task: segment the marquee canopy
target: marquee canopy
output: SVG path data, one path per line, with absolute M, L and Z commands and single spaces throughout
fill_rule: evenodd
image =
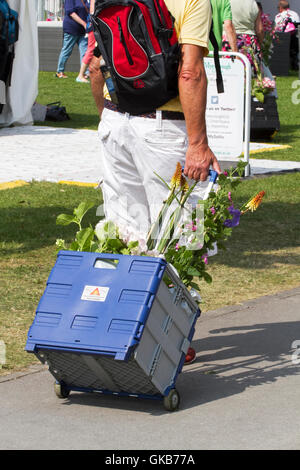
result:
M 15 45 L 15 57 L 13 67 L 11 83 L 11 87 L 5 87 L 2 81 L 0 84 L 0 96 L 3 103 L 6 103 L 0 116 L 0 127 L 5 127 L 13 124 L 18 125 L 32 124 L 31 108 L 38 94 L 38 71 L 39 67 L 38 54 L 38 41 L 37 26 L 36 3 L 31 0 L 8 0 L 9 7 L 19 12 L 19 39 Z

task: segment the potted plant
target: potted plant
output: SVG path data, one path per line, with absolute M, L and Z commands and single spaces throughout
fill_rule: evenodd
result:
M 231 235 L 234 227 L 238 226 L 243 215 L 257 209 L 265 194 L 263 190 L 240 207 L 235 206 L 233 194 L 236 188 L 241 182 L 244 168 L 247 163 L 240 161 L 237 166 L 219 175 L 217 183 L 209 193 L 207 199 L 198 201 L 197 208 L 186 208 L 188 199 L 195 189 L 198 182 L 189 187 L 179 162 L 170 184 L 165 183 L 169 189 L 169 195 L 162 205 L 159 215 L 146 237 L 133 232 L 128 228 L 121 228 L 114 222 L 104 219 L 94 227 L 82 227 L 82 220 L 87 211 L 94 205 L 84 201 L 74 210 L 73 214 L 60 214 L 55 222 L 59 225 L 68 225 L 73 223 L 77 226 L 74 241 L 68 246 L 63 239 L 58 239 L 56 243 L 58 250 L 84 251 L 115 254 L 163 257 L 175 269 L 177 274 L 185 286 L 193 293 L 194 297 L 199 299 L 200 286 L 198 282 L 203 280 L 211 284 L 212 278 L 208 271 L 208 259 L 214 248 L 221 249 L 226 249 L 225 242 Z

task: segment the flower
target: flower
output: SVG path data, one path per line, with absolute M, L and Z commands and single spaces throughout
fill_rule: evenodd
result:
M 256 210 L 259 206 L 261 204 L 262 200 L 265 195 L 265 191 L 260 191 L 257 195 L 252 198 L 245 206 L 245 208 L 248 210 L 241 212 L 243 213 L 247 212 L 249 210 L 252 212 Z
M 207 271 L 208 259 L 211 254 L 213 247 L 225 249 L 224 244 L 233 231 L 228 229 L 239 225 L 241 215 L 247 212 L 252 212 L 258 208 L 266 192 L 261 191 L 240 208 L 234 206 L 234 190 L 241 181 L 246 162 L 240 161 L 235 168 L 226 171 L 227 175 L 219 175 L 218 190 L 211 191 L 206 201 L 198 201 L 198 205 L 203 209 L 203 220 L 195 207 L 187 211 L 189 217 L 183 219 L 182 212 L 185 203 L 195 187 L 196 183 L 187 189 L 187 183 L 182 174 L 181 165 L 177 164 L 176 171 L 172 179 L 172 187 L 159 177 L 170 190 L 169 198 L 163 202 L 161 210 L 156 221 L 145 239 L 145 235 L 124 224 L 108 220 L 101 220 L 94 229 L 90 226 L 86 228 L 81 227 L 81 217 L 77 219 L 67 214 L 58 215 L 56 223 L 62 225 L 68 225 L 74 222 L 80 227 L 75 235 L 75 239 L 67 249 L 64 240 L 57 240 L 57 248 L 91 252 L 146 256 L 162 257 L 175 269 L 185 287 L 198 289 L 198 284 L 194 283 L 194 278 L 203 279 L 208 283 L 212 282 L 212 278 Z M 82 206 L 86 211 L 93 206 L 87 203 L 81 203 L 74 211 L 74 215 L 82 213 Z M 179 206 L 169 212 L 170 205 L 177 201 Z M 164 222 L 163 230 L 158 230 L 162 222 Z M 166 278 L 167 286 L 173 283 Z M 155 234 L 155 238 L 149 236 Z
M 264 77 L 262 83 L 262 84 L 264 88 L 268 88 L 272 90 L 274 90 L 276 88 L 276 84 L 275 80 L 272 80 L 268 77 Z
M 182 168 L 179 162 L 178 161 L 174 175 L 172 177 L 170 185 L 171 188 L 181 188 L 182 186 L 182 176 L 183 178 L 182 172 Z
M 207 253 L 203 255 L 201 256 L 203 257 L 201 257 L 203 261 L 207 266 L 208 262 L 208 254 Z
M 239 209 L 235 209 L 233 205 L 229 207 L 228 210 L 232 216 L 232 218 L 230 219 L 226 219 L 224 223 L 225 227 L 233 228 L 234 227 L 238 226 L 240 221 L 241 212 Z
M 181 175 L 181 179 L 180 184 L 182 191 L 183 195 L 184 194 L 188 191 L 189 187 L 188 183 L 186 179 L 182 173 Z

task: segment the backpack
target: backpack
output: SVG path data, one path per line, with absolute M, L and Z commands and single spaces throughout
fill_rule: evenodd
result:
M 137 115 L 151 112 L 178 95 L 178 70 L 180 55 L 180 48 L 174 26 L 174 19 L 168 10 L 164 0 L 96 0 L 95 9 L 92 18 L 95 37 L 102 57 L 100 67 L 106 82 L 111 99 L 118 107 L 122 111 Z M 218 91 L 222 92 L 222 78 L 219 67 L 218 72 Z M 215 59 L 219 57 L 217 52 Z
M 6 0 L 0 0 L 0 40 L 7 42 L 8 45 L 13 45 L 18 39 L 19 30 L 18 19 L 18 13 L 10 8 Z
M 18 13 L 10 8 L 6 0 L 0 0 L 0 80 L 4 82 L 7 86 L 10 86 L 12 68 L 14 56 L 14 43 L 18 40 L 19 28 L 18 17 Z

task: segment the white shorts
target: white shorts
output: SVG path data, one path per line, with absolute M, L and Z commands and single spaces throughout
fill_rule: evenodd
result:
M 113 221 L 120 227 L 128 227 L 139 233 L 147 234 L 152 223 L 156 220 L 163 202 L 167 198 L 169 191 L 163 182 L 158 178 L 157 174 L 169 184 L 175 171 L 177 162 L 184 166 L 188 142 L 184 120 L 165 120 L 161 118 L 161 114 L 158 110 L 155 119 L 129 115 L 110 110 L 104 109 L 98 131 L 101 148 L 103 179 L 104 212 L 107 219 Z M 208 182 L 199 183 L 190 203 L 202 199 Z

